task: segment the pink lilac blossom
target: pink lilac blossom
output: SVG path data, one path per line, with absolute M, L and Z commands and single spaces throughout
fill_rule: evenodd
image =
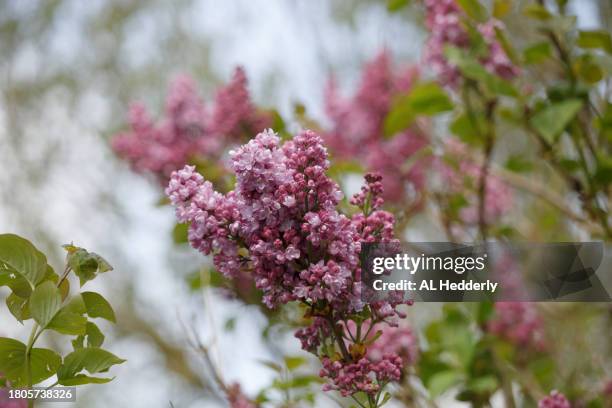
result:
M 206 254 L 214 252 L 216 265 L 223 272 L 232 276 L 242 263 L 238 253 L 238 244 L 248 249 L 249 255 L 248 263 L 253 269 L 256 284 L 264 293 L 264 301 L 269 307 L 299 299 L 315 302 L 325 300 L 342 309 L 351 303 L 354 275 L 359 265 L 360 235 L 352 220 L 335 210 L 342 196 L 338 186 L 324 173 L 329 166 L 326 150 L 317 135 L 309 131 L 303 132 L 281 146 L 279 138 L 272 131 L 266 131 L 235 151 L 230 152 L 231 165 L 236 175 L 236 189 L 224 196 L 213 191 L 211 183 L 207 182 L 190 167 L 174 173 L 166 191 L 176 209 L 177 218 L 182 222 L 190 222 L 189 235 L 192 245 Z
M 25 408 L 29 405 L 26 399 L 10 399 L 9 394 L 10 384 L 6 382 L 6 387 L 0 386 L 0 408 Z M 0 372 L 0 383 L 4 381 L 3 375 Z
M 454 139 L 449 139 L 446 145 L 446 154 L 437 160 L 437 168 L 445 184 L 444 188 L 449 192 L 463 195 L 468 203 L 460 211 L 459 215 L 462 221 L 467 224 L 477 224 L 479 207 L 477 190 L 480 182 L 481 166 L 467 155 L 467 147 Z M 485 197 L 485 220 L 489 223 L 493 222 L 510 211 L 513 205 L 513 197 L 512 190 L 500 179 L 494 175 L 488 173 Z
M 342 396 L 347 396 L 352 395 L 358 392 L 364 392 L 370 395 L 374 395 L 379 392 L 383 385 L 389 382 L 397 381 L 401 378 L 402 362 L 399 356 L 391 354 L 386 354 L 379 360 L 374 362 L 365 357 L 353 362 L 347 362 L 339 360 L 333 360 L 327 357 L 322 358 L 322 363 L 323 367 L 320 372 L 320 376 L 330 378 L 333 382 L 323 385 L 324 391 L 335 390 L 340 392 Z
M 269 115 L 259 111 L 252 102 L 249 94 L 247 78 L 243 68 L 237 67 L 229 84 L 217 91 L 215 99 L 215 104 L 211 119 L 210 128 L 212 133 L 220 137 L 224 137 L 234 141 L 242 141 L 271 125 L 271 119 Z
M 445 46 L 452 46 L 463 49 L 468 49 L 472 44 L 463 20 L 465 16 L 455 0 L 425 0 L 426 14 L 426 25 L 431 34 L 426 45 L 425 62 L 429 64 L 443 84 L 453 87 L 457 86 L 461 78 L 459 70 L 448 62 L 444 54 Z M 477 28 L 483 39 L 488 52 L 480 61 L 489 72 L 510 80 L 519 74 L 519 69 L 510 59 L 497 39 L 495 28 L 502 29 L 504 24 L 494 18 L 484 23 L 478 24 Z
M 385 354 L 391 353 L 398 356 L 402 359 L 403 366 L 406 367 L 413 364 L 417 361 L 419 353 L 417 335 L 408 327 L 399 327 L 381 326 L 374 329 L 373 332 L 380 329 L 382 333 L 374 343 L 367 349 L 367 357 L 373 361 L 379 361 L 383 358 Z
M 612 399 L 612 380 L 608 380 L 604 386 L 603 389 L 603 393 L 606 398 Z
M 550 394 L 542 399 L 538 403 L 538 408 L 571 408 L 571 405 L 568 399 L 561 393 L 555 390 L 553 390 Z
M 257 408 L 258 405 L 251 401 L 248 397 L 244 395 L 241 389 L 240 384 L 233 384 L 228 387 L 227 394 L 229 404 L 231 408 Z
M 118 155 L 129 163 L 136 172 L 151 173 L 163 184 L 167 183 L 171 173 L 187 164 L 201 158 L 210 159 L 217 159 L 229 145 L 244 140 L 251 134 L 262 130 L 269 124 L 268 116 L 257 111 L 250 99 L 244 71 L 238 67 L 231 82 L 217 91 L 215 103 L 210 115 L 196 90 L 195 82 L 187 76 L 180 76 L 172 82 L 166 99 L 165 116 L 156 124 L 143 105 L 139 103 L 131 104 L 129 116 L 130 131 L 118 134 L 112 139 L 112 148 Z
M 26 408 L 28 405 L 27 400 L 22 399 L 16 400 L 18 399 L 10 399 L 9 396 L 8 389 L 4 388 L 0 388 L 0 408 Z
M 363 161 L 368 171 L 377 172 L 383 176 L 385 187 L 385 199 L 394 202 L 404 201 L 408 198 L 418 201 L 418 194 L 424 187 L 427 160 L 419 160 L 407 169 L 401 166 L 428 144 L 428 139 L 422 130 L 416 126 L 400 133 L 388 140 L 384 137 L 384 121 L 391 109 L 394 97 L 401 93 L 409 91 L 419 75 L 415 67 L 411 67 L 401 72 L 395 72 L 392 67 L 390 54 L 383 50 L 375 59 L 366 64 L 358 90 L 352 98 L 346 99 L 341 96 L 333 79 L 329 81 L 325 94 L 326 112 L 332 123 L 330 130 L 325 133 L 324 137 L 332 152 L 340 158 Z
M 310 305 L 313 318 L 312 324 L 296 333 L 304 349 L 316 353 L 320 345 L 332 336 L 337 336 L 335 322 L 346 320 L 349 315 L 361 312 L 366 306 L 376 323 L 385 322 L 393 324 L 392 319 L 405 316 L 395 308 L 406 302 L 399 296 L 365 305 L 361 297 L 361 274 L 359 257 L 362 243 L 370 241 L 393 242 L 393 215 L 381 210 L 383 189 L 380 176 L 366 175 L 366 187 L 352 201 L 360 206 L 364 212 L 349 218 L 337 210 L 342 194 L 337 184 L 326 175 L 329 164 L 327 152 L 320 137 L 311 131 L 304 131 L 282 145 L 277 135 L 268 130 L 259 134 L 246 144 L 230 153 L 232 171 L 236 174 L 236 188 L 224 195 L 214 191 L 210 182 L 205 181 L 191 165 L 173 173 L 166 192 L 175 208 L 178 221 L 190 223 L 189 238 L 192 245 L 205 254 L 212 254 L 215 265 L 224 275 L 233 276 L 245 268 L 252 273 L 258 288 L 262 290 L 264 303 L 270 308 L 292 301 Z M 350 372 L 350 378 L 359 379 L 361 388 L 368 392 L 384 382 L 399 378 L 402 360 L 399 356 L 384 356 L 379 362 L 354 361 L 345 353 L 343 362 L 324 362 L 325 375 L 332 379 L 335 388 L 350 391 L 344 384 L 345 374 Z M 376 385 L 369 378 L 370 373 L 375 373 Z
M 495 312 L 493 317 L 488 324 L 488 331 L 492 334 L 507 340 L 520 347 L 525 347 L 534 351 L 541 351 L 546 348 L 543 323 L 534 304 L 533 303 L 513 302 L 500 302 L 495 304 Z

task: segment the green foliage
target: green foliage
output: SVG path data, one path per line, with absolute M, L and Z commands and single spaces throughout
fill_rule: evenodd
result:
M 80 285 L 83 286 L 86 282 L 95 278 L 97 274 L 107 272 L 112 270 L 112 266 L 103 258 L 97 254 L 88 251 L 82 248 L 76 247 L 71 244 L 69 245 L 63 245 L 64 249 L 68 252 L 67 257 L 67 263 L 75 274 L 79 277 Z
M 577 41 L 577 45 L 583 48 L 590 49 L 600 49 L 605 51 L 610 54 L 612 54 L 612 39 L 609 32 L 602 30 L 592 30 L 588 31 L 579 31 L 579 35 Z
M 570 123 L 583 106 L 583 101 L 576 99 L 571 99 L 552 104 L 543 109 L 534 115 L 530 120 L 531 126 L 537 131 L 550 143 L 556 142 L 556 139 Z
M 19 323 L 32 319 L 32 330 L 27 344 L 8 338 L 0 338 L 0 372 L 13 387 L 29 387 L 56 375 L 58 384 L 71 385 L 109 382 L 112 378 L 88 376 L 106 371 L 114 365 L 125 361 L 100 348 L 104 340 L 104 334 L 89 318 L 103 318 L 112 322 L 116 320 L 112 307 L 102 296 L 94 292 L 82 292 L 70 297 L 69 273 L 74 271 L 82 285 L 99 274 L 112 270 L 111 265 L 98 255 L 72 245 L 65 245 L 68 254 L 63 276 L 59 277 L 47 263 L 46 257 L 24 238 L 11 234 L 2 234 L 0 238 L 0 286 L 8 286 L 12 291 L 6 300 L 7 308 Z M 47 329 L 69 336 L 78 336 L 70 342 L 75 351 L 64 357 L 52 350 L 33 347 L 37 340 Z M 83 369 L 90 375 L 82 374 Z
M 518 92 L 510 82 L 498 76 L 491 73 L 473 56 L 455 47 L 450 46 L 445 48 L 445 54 L 451 64 L 455 65 L 460 71 L 464 77 L 470 79 L 483 86 L 485 91 L 494 96 L 509 96 L 514 97 L 518 96 Z
M 385 119 L 384 129 L 386 137 L 391 137 L 409 127 L 419 115 L 431 116 L 443 112 L 451 110 L 453 106 L 445 91 L 437 84 L 433 82 L 426 82 L 414 86 L 407 94 L 399 96 L 394 103 L 391 110 Z
M 0 286 L 8 286 L 17 294 L 23 297 L 28 297 L 30 293 L 43 278 L 47 272 L 47 261 L 45 255 L 39 251 L 28 241 L 14 234 L 4 234 L 0 236 Z
M 538 64 L 544 61 L 552 56 L 552 47 L 550 43 L 545 41 L 536 43 L 526 48 L 523 52 L 523 59 L 526 64 Z
M 457 0 L 457 2 L 460 6 L 466 13 L 469 16 L 473 19 L 480 22 L 485 22 L 488 18 L 488 14 L 484 6 L 477 0 Z

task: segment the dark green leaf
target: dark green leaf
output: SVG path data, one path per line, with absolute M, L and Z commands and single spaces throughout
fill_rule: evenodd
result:
M 540 42 L 530 46 L 523 51 L 523 57 L 526 64 L 538 64 L 551 57 L 552 53 L 552 48 L 549 42 Z
M 16 340 L 8 338 L 0 338 L 0 370 L 6 378 L 12 382 L 16 387 L 22 387 L 27 385 L 26 345 Z M 33 348 L 30 352 L 30 373 L 33 385 L 38 383 L 52 376 L 57 370 L 61 363 L 61 358 L 58 354 L 51 350 L 38 348 Z
M 91 322 L 87 322 L 86 327 L 87 347 L 101 347 L 104 341 L 105 337 L 103 333 L 100 330 L 95 324 Z
M 9 310 L 14 317 L 20 322 L 32 318 L 29 311 L 28 298 L 24 298 L 20 297 L 14 293 L 12 293 L 6 298 L 6 303 Z
M 609 32 L 602 30 L 581 30 L 579 34 L 577 41 L 577 45 L 583 48 L 593 49 L 601 49 L 611 54 L 612 54 L 612 39 Z
M 531 125 L 550 143 L 554 143 L 556 139 L 573 119 L 582 107 L 582 101 L 578 99 L 571 99 L 550 105 L 533 116 L 530 120 Z
M 103 258 L 97 254 L 88 251 L 82 248 L 76 247 L 72 245 L 64 245 L 64 247 L 68 253 L 68 264 L 74 272 L 79 278 L 82 287 L 86 282 L 95 278 L 97 273 L 103 273 L 112 270 L 112 266 Z
M 418 84 L 408 93 L 397 98 L 385 120 L 385 136 L 390 137 L 406 129 L 411 125 L 418 115 L 432 115 L 451 110 L 453 106 L 447 95 L 441 87 L 437 84 L 432 82 Z
M 475 20 L 481 22 L 485 22 L 488 18 L 487 12 L 483 5 L 477 0 L 457 0 L 457 2 L 460 6 L 466 13 L 469 16 Z
M 46 281 L 34 289 L 29 301 L 29 306 L 30 312 L 35 321 L 44 329 L 55 316 L 61 307 L 62 300 L 59 290 L 52 281 Z
M 98 348 L 91 348 L 81 348 L 74 351 L 65 357 L 64 362 L 57 372 L 59 383 L 63 385 L 71 385 L 89 383 L 91 379 L 79 374 L 84 370 L 91 374 L 105 372 L 114 365 L 120 364 L 126 361 L 105 350 Z M 108 382 L 111 379 L 94 379 L 94 381 Z M 89 381 L 87 382 L 79 382 L 81 381 Z
M 459 372 L 452 370 L 446 370 L 438 373 L 432 376 L 427 384 L 427 388 L 433 397 L 437 397 L 458 383 L 461 379 L 461 375 Z
M 86 307 L 88 315 L 93 318 L 103 318 L 112 322 L 116 322 L 115 314 L 109 302 L 101 295 L 97 293 L 93 292 L 83 292 L 81 295 Z
M 512 155 L 506 160 L 505 166 L 508 170 L 519 173 L 528 172 L 533 170 L 533 163 L 522 155 Z
M 47 328 L 51 329 L 63 334 L 70 335 L 84 335 L 87 322 L 87 318 L 77 313 L 70 311 L 69 307 L 64 307 L 58 312 L 48 325 Z
M 529 4 L 523 9 L 523 13 L 527 16 L 539 20 L 548 20 L 552 18 L 552 14 L 543 6 L 536 4 Z
M 37 250 L 29 241 L 14 234 L 2 234 L 0 237 L 0 285 L 8 285 L 7 281 L 6 272 L 22 276 L 29 284 L 30 288 L 34 288 L 44 277 L 47 271 L 47 260 L 44 254 Z

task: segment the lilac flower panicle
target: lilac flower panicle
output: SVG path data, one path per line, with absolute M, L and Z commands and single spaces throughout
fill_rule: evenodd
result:
M 368 174 L 361 195 L 352 199 L 358 206 L 369 209 L 350 218 L 338 211 L 338 206 L 343 197 L 338 185 L 326 174 L 330 164 L 322 139 L 312 131 L 303 131 L 284 144 L 272 131 L 263 131 L 249 142 L 230 152 L 231 168 L 236 175 L 235 189 L 224 195 L 215 192 L 211 184 L 189 166 L 173 173 L 166 192 L 175 208 L 178 221 L 189 223 L 189 239 L 192 245 L 205 254 L 213 254 L 213 261 L 220 272 L 233 277 L 241 271 L 248 271 L 263 294 L 263 302 L 270 308 L 292 301 L 298 301 L 313 307 L 312 324 L 295 332 L 301 342 L 303 349 L 317 354 L 320 346 L 336 333 L 334 323 L 362 310 L 360 258 L 361 242 L 394 242 L 393 227 L 395 221 L 392 215 L 381 209 L 383 188 L 381 176 Z M 322 360 L 324 367 L 322 374 L 331 380 L 330 387 L 347 395 L 358 391 L 375 392 L 381 384 L 399 379 L 403 362 L 398 354 L 386 354 L 375 360 L 336 361 Z M 406 302 L 400 297 L 370 304 L 371 314 L 377 322 L 393 324 L 393 319 L 403 316 L 396 308 Z
M 555 390 L 553 390 L 550 394 L 542 399 L 538 403 L 538 408 L 572 408 L 570 403 L 568 399 L 561 393 Z
M 244 69 L 238 66 L 234 72 L 232 79 L 228 84 L 217 91 L 215 99 L 215 104 L 212 115 L 210 127 L 213 134 L 223 136 L 235 141 L 241 141 L 255 133 L 260 131 L 271 125 L 271 121 L 269 115 L 258 111 L 254 104 L 252 103 L 248 89 L 248 82 Z
M 390 53 L 384 50 L 365 66 L 359 87 L 351 99 L 346 99 L 341 96 L 334 79 L 329 81 L 325 93 L 326 112 L 332 123 L 330 128 L 324 135 L 326 142 L 339 158 L 362 161 L 367 170 L 379 173 L 383 176 L 383 182 L 385 186 L 385 199 L 398 203 L 406 203 L 407 199 L 417 201 L 418 193 L 424 188 L 427 160 L 417 160 L 415 164 L 408 169 L 402 169 L 401 165 L 429 143 L 423 131 L 416 125 L 388 140 L 385 136 L 384 127 L 385 119 L 392 108 L 394 98 L 398 95 L 409 91 L 418 77 L 418 70 L 412 67 L 399 71 L 393 70 Z
M 460 210 L 459 216 L 465 224 L 476 224 L 478 220 L 479 205 L 477 191 L 482 170 L 480 165 L 467 156 L 467 147 L 454 139 L 449 139 L 446 145 L 446 155 L 438 159 L 436 165 L 447 190 L 452 193 L 463 194 L 468 204 Z M 485 199 L 485 220 L 490 223 L 509 213 L 513 206 L 513 196 L 512 191 L 499 177 L 489 174 L 487 180 Z
M 509 341 L 514 344 L 521 347 L 527 347 L 534 351 L 543 351 L 546 347 L 543 322 L 537 311 L 536 306 L 532 303 L 516 302 L 499 302 L 495 304 L 495 314 L 488 324 L 488 331 L 493 334 Z
M 210 109 L 206 109 L 204 102 L 197 93 L 195 81 L 186 75 L 179 76 L 172 81 L 166 98 L 164 115 L 158 122 L 154 122 L 142 104 L 138 103 L 132 104 L 129 114 L 130 131 L 117 134 L 112 141 L 112 148 L 118 155 L 129 163 L 136 172 L 153 174 L 159 182 L 165 184 L 173 171 L 181 168 L 186 164 L 201 161 L 218 161 L 224 152 L 231 146 L 244 140 L 271 124 L 269 115 L 259 112 L 251 100 L 247 87 L 246 76 L 242 68 L 237 68 L 230 83 L 217 91 L 216 98 Z
M 465 16 L 455 0 L 425 0 L 426 16 L 426 25 L 430 33 L 426 46 L 425 61 L 437 75 L 442 84 L 452 87 L 456 87 L 460 83 L 461 75 L 458 69 L 450 64 L 443 53 L 446 46 L 452 46 L 463 49 L 467 49 L 471 46 L 470 37 L 463 21 Z M 498 20 L 492 19 L 484 23 L 479 24 L 477 28 L 483 39 L 487 48 L 487 55 L 479 60 L 488 71 L 505 79 L 512 79 L 520 73 L 520 69 L 511 61 L 497 38 L 495 28 L 503 29 L 503 23 Z

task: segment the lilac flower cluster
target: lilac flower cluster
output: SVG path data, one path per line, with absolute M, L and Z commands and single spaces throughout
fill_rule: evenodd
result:
M 437 167 L 442 179 L 445 183 L 445 189 L 450 192 L 464 195 L 467 203 L 461 210 L 459 215 L 462 221 L 467 224 L 476 224 L 478 220 L 478 196 L 477 192 L 480 180 L 481 166 L 467 155 L 467 147 L 454 139 L 450 139 L 446 146 L 446 152 L 437 162 Z M 493 222 L 510 211 L 513 204 L 513 197 L 512 190 L 498 177 L 488 173 L 485 197 L 485 220 L 489 223 Z
M 29 405 L 26 399 L 13 399 L 9 398 L 10 383 L 6 383 L 4 387 L 0 385 L 0 408 L 25 408 Z M 0 384 L 5 381 L 1 372 L 0 374 Z
M 493 334 L 509 341 L 521 347 L 525 347 L 534 351 L 541 351 L 545 349 L 545 338 L 543 328 L 543 322 L 538 313 L 535 305 L 531 303 L 515 302 L 500 302 L 495 304 L 495 314 L 488 324 L 488 331 Z
M 252 401 L 243 393 L 241 389 L 240 384 L 235 383 L 228 387 L 227 391 L 227 395 L 230 408 L 257 408 L 258 405 Z
M 388 51 L 384 51 L 365 66 L 359 88 L 352 98 L 346 100 L 339 94 L 335 81 L 331 79 L 326 90 L 326 111 L 332 123 L 331 129 L 324 134 L 324 138 L 334 154 L 341 158 L 363 161 L 367 170 L 383 175 L 385 187 L 385 200 L 406 204 L 406 200 L 420 201 L 419 193 L 424 188 L 427 163 L 425 159 L 420 160 L 408 169 L 402 169 L 400 165 L 428 144 L 428 138 L 419 127 L 415 126 L 389 139 L 384 138 L 384 121 L 392 106 L 393 98 L 400 93 L 409 91 L 418 76 L 418 72 L 413 66 L 397 74 L 393 69 Z
M 374 362 L 369 359 L 364 357 L 354 362 L 349 362 L 341 360 L 335 360 L 325 357 L 322 360 L 323 367 L 320 372 L 320 376 L 330 378 L 332 383 L 325 384 L 323 388 L 325 391 L 336 390 L 346 397 L 354 394 L 358 392 L 365 392 L 366 394 L 373 395 L 377 394 L 386 383 L 397 381 L 401 378 L 402 361 L 399 356 L 392 354 L 386 354 L 379 360 Z
M 371 241 L 393 242 L 394 217 L 381 209 L 382 180 L 380 176 L 366 175 L 367 184 L 352 201 L 363 210 L 349 218 L 337 209 L 343 195 L 336 184 L 325 174 L 330 165 L 321 138 L 312 131 L 305 131 L 281 145 L 279 138 L 271 131 L 265 131 L 230 154 L 232 169 L 236 175 L 236 188 L 224 195 L 214 191 L 211 183 L 204 180 L 191 165 L 173 173 L 166 192 L 175 208 L 178 221 L 190 223 L 189 238 L 192 245 L 205 254 L 212 254 L 216 267 L 227 276 L 235 276 L 240 270 L 248 270 L 253 276 L 257 287 L 262 290 L 264 302 L 269 308 L 295 300 L 307 306 L 313 324 L 296 332 L 304 349 L 322 356 L 324 367 L 322 374 L 332 379 L 334 388 L 350 394 L 360 391 L 376 392 L 383 383 L 398 379 L 403 359 L 396 355 L 384 356 L 378 362 L 364 358 L 365 352 L 349 353 L 353 345 L 345 343 L 341 324 L 366 311 L 375 323 L 392 322 L 394 318 L 404 316 L 395 308 L 406 301 L 400 298 L 368 304 L 361 298 L 361 273 L 359 256 L 362 242 Z M 340 358 L 322 351 L 322 344 L 327 351 L 338 346 Z
M 419 355 L 418 340 L 416 335 L 411 328 L 405 326 L 401 327 L 382 326 L 380 328 L 381 334 L 376 340 L 368 349 L 367 356 L 370 360 L 379 361 L 383 358 L 385 354 L 391 353 L 400 357 L 404 367 L 414 364 L 417 360 Z
M 455 0 L 425 0 L 426 14 L 426 24 L 430 34 L 426 47 L 425 61 L 430 65 L 443 84 L 453 87 L 458 85 L 461 75 L 457 68 L 449 63 L 444 54 L 444 49 L 447 45 L 463 49 L 467 49 L 472 45 L 468 31 L 463 20 L 465 16 Z M 477 29 L 485 44 L 487 51 L 485 56 L 480 58 L 480 61 L 489 72 L 510 80 L 519 74 L 519 69 L 509 58 L 496 36 L 495 28 L 503 29 L 503 22 L 492 19 L 484 23 L 478 25 Z
M 8 389 L 4 388 L 0 388 L 0 408 L 26 408 L 28 405 L 27 400 L 23 399 L 10 399 L 9 396 Z
M 249 96 L 245 73 L 241 68 L 237 68 L 231 82 L 217 91 L 215 102 L 211 113 L 206 109 L 203 101 L 197 93 L 194 81 L 186 76 L 180 76 L 172 82 L 167 97 L 164 117 L 158 123 L 154 122 L 143 105 L 139 103 L 132 104 L 129 114 L 130 131 L 118 134 L 112 139 L 112 147 L 119 156 L 128 161 L 135 171 L 154 174 L 159 182 L 165 184 L 173 171 L 201 158 L 210 159 L 217 159 L 229 145 L 242 141 L 269 125 L 269 115 L 257 111 Z
M 571 405 L 568 399 L 561 393 L 555 390 L 547 396 L 542 399 L 538 402 L 538 408 L 571 408 Z

